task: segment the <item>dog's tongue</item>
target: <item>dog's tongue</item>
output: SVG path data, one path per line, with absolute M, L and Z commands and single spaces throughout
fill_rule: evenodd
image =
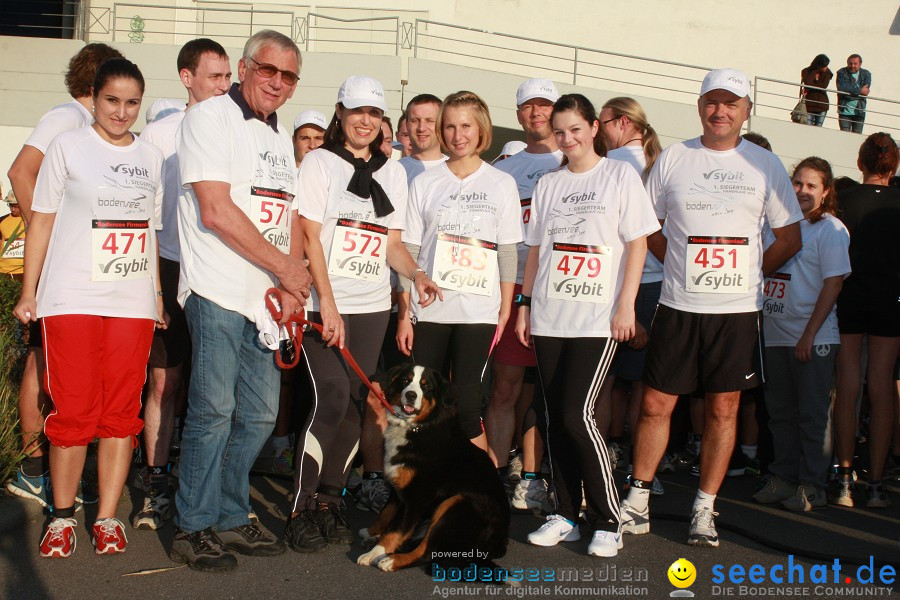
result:
M 403 405 L 402 409 L 404 413 L 409 414 L 413 414 L 415 411 L 415 407 L 411 405 Z

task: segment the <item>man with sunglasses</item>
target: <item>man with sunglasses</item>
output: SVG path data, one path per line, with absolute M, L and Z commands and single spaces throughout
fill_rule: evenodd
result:
M 186 113 L 176 140 L 182 189 L 178 210 L 179 236 L 182 253 L 178 300 L 184 308 L 192 340 L 192 375 L 188 393 L 188 410 L 182 441 L 175 536 L 169 556 L 199 571 L 222 571 L 236 568 L 237 561 L 232 551 L 247 555 L 270 556 L 283 553 L 284 543 L 249 516 L 249 470 L 275 424 L 281 379 L 265 334 L 277 329 L 263 308 L 267 288 L 281 287 L 285 319 L 301 309 L 312 281 L 301 259 L 301 238 L 295 201 L 297 181 L 291 137 L 275 115 L 296 90 L 301 62 L 300 51 L 290 38 L 272 30 L 262 30 L 248 39 L 238 66 L 239 84 L 234 84 L 227 94 L 202 101 Z

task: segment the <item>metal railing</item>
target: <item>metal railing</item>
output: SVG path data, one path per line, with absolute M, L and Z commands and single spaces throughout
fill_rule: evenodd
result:
M 699 85 L 709 68 L 702 66 L 649 58 L 553 42 L 416 18 L 413 44 L 415 57 L 456 63 L 531 77 L 542 75 L 555 80 L 593 87 L 603 82 L 604 87 L 639 95 L 658 95 L 660 91 L 671 100 L 674 92 L 676 102 L 694 101 Z
M 374 17 L 350 19 L 309 12 L 307 18 L 307 34 L 305 38 L 305 46 L 307 50 L 312 49 L 319 51 L 334 51 L 338 46 L 345 50 L 347 44 L 351 44 L 353 49 L 359 50 L 361 46 L 369 45 L 370 53 L 383 54 L 383 52 L 371 52 L 375 50 L 389 49 L 389 55 L 400 55 L 400 35 L 401 29 L 399 17 Z M 386 23 L 388 27 L 379 27 Z
M 777 119 L 787 119 L 799 100 L 800 83 L 755 76 L 753 115 Z M 870 132 L 880 130 L 900 131 L 900 101 L 870 95 L 866 97 L 865 122 L 865 130 Z M 837 98 L 842 93 L 835 88 L 818 88 L 814 86 L 804 85 L 806 89 L 826 92 L 829 100 L 829 107 L 824 121 L 830 128 L 839 129 Z

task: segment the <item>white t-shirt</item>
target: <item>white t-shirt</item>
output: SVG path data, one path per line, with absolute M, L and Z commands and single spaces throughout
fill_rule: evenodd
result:
M 136 138 L 126 147 L 115 146 L 103 140 L 90 125 L 60 134 L 51 143 L 40 168 L 34 194 L 33 211 L 56 215 L 37 291 L 37 317 L 74 314 L 84 314 L 131 318 L 157 319 L 156 288 L 157 269 L 154 206 L 162 191 L 160 180 L 163 157 L 159 149 Z
M 826 278 L 837 276 L 847 277 L 851 271 L 849 255 L 849 232 L 841 221 L 826 213 L 823 218 L 814 224 L 804 219 L 800 222 L 803 244 L 802 249 L 774 273 L 765 279 L 763 291 L 765 297 L 763 306 L 765 342 L 766 346 L 795 346 L 806 327 Z M 814 337 L 814 345 L 839 344 L 840 340 L 835 305 Z M 767 230 L 765 248 L 774 243 L 774 236 Z
M 249 217 L 265 239 L 287 254 L 290 248 L 290 216 L 297 187 L 297 174 L 290 135 L 280 123 L 276 130 L 252 115 L 248 120 L 232 96 L 238 89 L 234 86 L 229 94 L 207 99 L 187 111 L 176 138 L 176 150 L 183 189 L 177 210 L 180 245 L 182 249 L 178 299 L 182 307 L 190 293 L 195 293 L 227 310 L 237 311 L 253 322 L 267 289 L 278 284 L 276 276 L 235 252 L 217 235 L 202 225 L 198 201 L 190 184 L 200 181 L 216 181 L 230 184 L 230 196 L 235 205 Z
M 522 232 L 519 223 L 518 193 L 513 178 L 484 162 L 476 172 L 461 180 L 444 163 L 416 177 L 410 189 L 409 215 L 403 241 L 421 246 L 417 262 L 443 290 L 443 301 L 438 300 L 424 309 L 419 305 L 416 290 L 411 291 L 412 316 L 419 321 L 446 323 L 497 323 L 501 304 L 499 267 L 497 259 L 498 246 L 522 242 Z
M 607 154 L 607 158 L 626 162 L 632 166 L 642 179 L 646 164 L 646 158 L 642 146 L 624 146 L 611 150 Z M 659 261 L 652 253 L 648 251 L 643 270 L 641 280 L 641 284 L 663 281 L 663 265 Z
M 496 163 L 495 167 L 500 170 L 511 175 L 515 179 L 519 195 L 523 240 L 525 236 L 532 211 L 532 197 L 534 188 L 539 179 L 547 173 L 559 167 L 563 157 L 562 152 L 558 150 L 550 153 L 530 153 L 524 150 Z M 522 284 L 528 248 L 523 242 L 517 246 L 518 264 L 516 284 Z
M 527 246 L 540 246 L 540 259 L 532 293 L 531 330 L 534 335 L 573 337 L 607 337 L 611 335 L 610 324 L 624 276 L 626 243 L 661 229 L 641 181 L 632 168 L 621 161 L 601 159 L 595 167 L 584 173 L 574 173 L 564 167 L 543 177 L 534 190 L 533 209 L 526 240 Z
M 413 178 L 425 171 L 444 162 L 449 158 L 445 154 L 440 159 L 428 160 L 420 160 L 410 156 L 403 157 L 397 162 L 405 168 L 407 179 L 407 186 L 411 185 Z
M 92 114 L 76 100 L 56 106 L 43 115 L 25 143 L 39 150 L 42 154 L 46 154 L 50 144 L 56 136 L 63 132 L 84 127 L 93 123 L 94 119 Z
M 671 145 L 662 152 L 648 177 L 647 188 L 658 219 L 665 219 L 668 244 L 664 262 L 664 275 L 660 303 L 687 312 L 714 314 L 752 312 L 762 309 L 762 244 L 760 232 L 766 219 L 772 228 L 778 228 L 800 221 L 803 217 L 790 180 L 781 162 L 774 154 L 742 139 L 735 149 L 724 151 L 709 150 L 697 138 Z
M 141 133 L 141 139 L 152 144 L 161 150 L 164 156 L 162 172 L 163 191 L 162 204 L 157 209 L 157 215 L 160 228 L 158 235 L 160 256 L 169 260 L 180 262 L 180 248 L 178 236 L 177 211 L 178 198 L 182 191 L 176 153 L 176 133 L 184 118 L 184 111 L 176 111 L 148 124 Z
M 301 164 L 298 206 L 300 216 L 321 224 L 320 239 L 327 263 L 330 283 L 339 312 L 343 314 L 371 313 L 390 309 L 390 278 L 387 260 L 387 239 L 389 230 L 403 230 L 406 222 L 408 192 L 405 171 L 396 161 L 389 161 L 374 173 L 373 179 L 381 185 L 394 207 L 394 211 L 385 217 L 376 217 L 372 200 L 357 196 L 346 190 L 354 171 L 353 165 L 322 147 L 307 154 Z M 308 306 L 313 311 L 321 310 L 317 291 L 313 288 Z

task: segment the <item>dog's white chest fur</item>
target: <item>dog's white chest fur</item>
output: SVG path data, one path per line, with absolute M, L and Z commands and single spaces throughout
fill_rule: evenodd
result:
M 394 463 L 394 459 L 401 446 L 406 443 L 406 436 L 408 429 L 404 423 L 390 421 L 385 433 L 385 475 L 389 480 L 393 481 L 398 468 L 403 465 Z

